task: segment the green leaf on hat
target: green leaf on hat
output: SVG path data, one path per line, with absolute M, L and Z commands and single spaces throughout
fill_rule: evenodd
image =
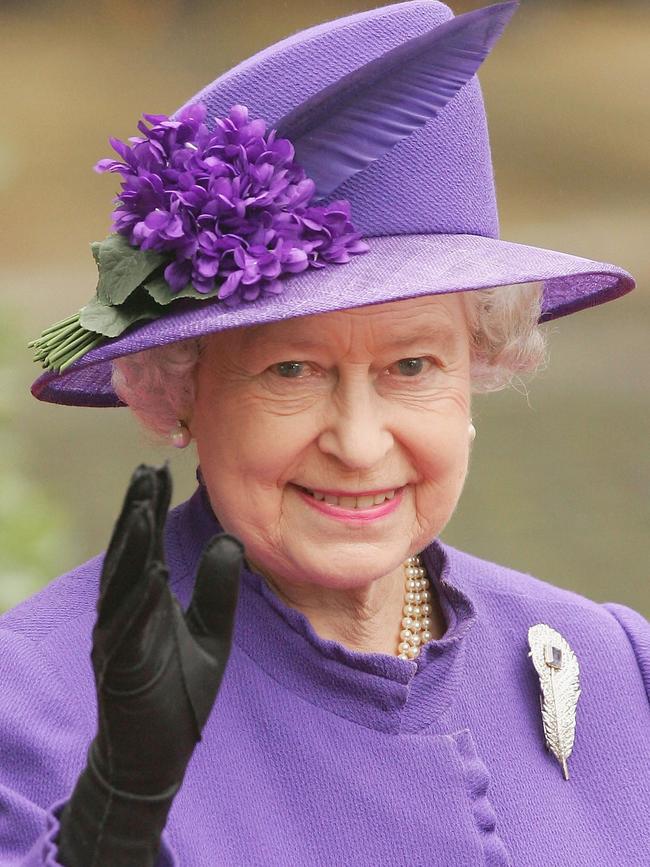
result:
M 162 305 L 166 305 L 180 298 L 190 297 L 199 300 L 204 300 L 215 296 L 218 294 L 220 287 L 216 287 L 208 293 L 199 293 L 197 289 L 190 283 L 181 290 L 177 292 L 173 292 L 162 273 L 152 277 L 144 283 L 144 288 L 157 303 Z
M 134 292 L 126 301 L 118 306 L 109 306 L 101 303 L 97 298 L 93 298 L 86 306 L 81 309 L 79 321 L 83 328 L 111 338 L 119 336 L 128 327 L 139 320 L 159 318 L 165 312 L 145 292 Z
M 155 251 L 139 249 L 131 246 L 125 237 L 119 234 L 112 234 L 102 241 L 91 243 L 91 249 L 98 268 L 99 275 L 96 293 L 98 301 L 103 305 L 122 305 L 135 289 L 139 286 L 158 268 L 167 261 L 166 257 Z
M 131 325 L 140 320 L 160 318 L 166 310 L 156 302 L 139 286 L 120 306 L 102 304 L 96 296 L 77 313 L 45 329 L 38 338 L 29 342 L 28 346 L 34 349 L 34 360 L 41 363 L 43 368 L 58 372 L 63 372 L 80 358 L 110 338 L 117 337 Z

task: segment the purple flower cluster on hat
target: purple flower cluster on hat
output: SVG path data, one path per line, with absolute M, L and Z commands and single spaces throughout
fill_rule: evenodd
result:
M 310 204 L 315 194 L 315 184 L 294 161 L 294 147 L 288 139 L 277 138 L 275 129 L 267 133 L 265 120 L 250 120 L 246 106 L 233 105 L 227 117 L 216 118 L 212 132 L 205 123 L 206 109 L 200 102 L 182 110 L 173 120 L 164 115 L 142 115 L 151 127 L 140 121 L 138 127 L 144 137 L 130 137 L 131 146 L 111 137 L 111 145 L 124 162 L 104 158 L 95 165 L 97 172 L 119 172 L 123 178 L 113 217 L 113 230 L 125 236 L 132 246 L 170 256 L 163 275 L 174 294 L 191 285 L 201 295 L 215 293 L 230 304 L 256 299 L 261 293 L 282 293 L 281 276 L 332 263 L 346 263 L 352 254 L 365 252 L 370 248 L 350 222 L 350 203 L 341 199 L 325 205 Z

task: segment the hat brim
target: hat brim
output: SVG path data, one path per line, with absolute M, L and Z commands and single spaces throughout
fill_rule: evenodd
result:
M 388 235 L 368 238 L 369 252 L 354 256 L 348 263 L 310 270 L 287 278 L 282 295 L 266 296 L 232 309 L 216 299 L 203 301 L 177 300 L 166 317 L 132 326 L 125 333 L 88 353 L 62 374 L 47 371 L 32 384 L 32 395 L 43 401 L 67 405 L 105 407 L 123 405 L 111 387 L 112 359 L 182 340 L 224 330 L 410 298 L 542 281 L 544 288 L 541 322 L 609 301 L 632 290 L 636 284 L 630 274 L 617 266 L 550 250 L 481 236 L 462 234 Z

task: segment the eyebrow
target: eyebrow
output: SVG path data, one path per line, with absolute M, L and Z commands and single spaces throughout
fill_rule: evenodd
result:
M 456 348 L 459 342 L 458 337 L 456 333 L 447 329 L 431 327 L 402 335 L 398 335 L 393 339 L 388 340 L 385 346 L 392 349 L 406 348 L 414 344 L 425 344 L 429 345 L 434 343 L 439 347 L 447 351 Z
M 399 334 L 381 344 L 381 350 L 397 350 L 415 345 L 430 345 L 435 344 L 435 348 L 447 351 L 452 350 L 458 346 L 459 342 L 457 334 L 449 329 L 443 328 L 431 327 L 427 328 L 421 328 L 416 331 Z M 316 338 L 297 335 L 293 335 L 280 338 L 276 338 L 265 341 L 264 349 L 280 347 L 287 347 L 288 351 L 307 352 L 322 349 L 324 343 Z M 246 351 L 253 351 L 258 348 L 255 344 L 255 335 L 250 331 L 245 342 Z
M 251 333 L 244 342 L 244 348 L 248 351 L 254 351 L 263 348 L 265 350 L 269 348 L 274 349 L 278 347 L 287 347 L 292 350 L 309 351 L 322 346 L 322 342 L 317 340 L 304 337 L 287 337 L 267 339 L 263 341 L 262 348 L 257 341 L 255 335 Z

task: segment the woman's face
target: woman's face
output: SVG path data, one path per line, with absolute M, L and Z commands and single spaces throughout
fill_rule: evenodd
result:
M 197 398 L 189 425 L 196 439 L 200 463 L 213 508 L 224 529 L 243 540 L 249 560 L 269 576 L 279 576 L 292 583 L 314 583 L 342 589 L 364 585 L 395 570 L 406 557 L 419 552 L 441 532 L 456 506 L 467 473 L 469 442 L 470 380 L 469 336 L 461 297 L 455 294 L 406 300 L 223 332 L 209 337 L 196 372 Z

